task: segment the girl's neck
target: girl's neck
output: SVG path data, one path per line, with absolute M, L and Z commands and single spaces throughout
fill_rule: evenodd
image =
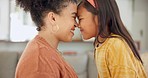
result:
M 103 38 L 99 36 L 99 38 L 98 38 L 101 44 L 107 39 L 105 38 Z

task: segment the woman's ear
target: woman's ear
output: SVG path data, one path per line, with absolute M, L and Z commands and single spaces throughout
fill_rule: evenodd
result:
M 51 12 L 49 12 L 47 16 L 48 16 L 48 21 L 49 21 L 51 25 L 50 28 L 52 32 L 52 33 L 56 33 L 59 29 L 59 27 L 56 22 L 57 22 L 56 19 L 57 15 L 55 13 Z
M 48 20 L 53 26 L 56 22 L 55 23 L 56 19 L 55 20 L 56 16 L 55 13 L 51 12 L 49 12 L 47 16 L 48 18 Z

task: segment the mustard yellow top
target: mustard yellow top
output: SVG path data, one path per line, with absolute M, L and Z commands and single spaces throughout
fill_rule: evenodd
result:
M 145 72 L 144 68 L 142 64 L 139 60 L 137 60 L 129 47 L 125 41 L 121 38 L 108 38 L 101 46 L 97 47 L 96 46 L 95 59 L 98 72 L 98 78 L 147 78 L 147 76 Z

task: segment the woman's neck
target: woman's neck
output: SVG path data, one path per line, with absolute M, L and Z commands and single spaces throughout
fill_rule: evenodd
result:
M 49 36 L 49 32 L 39 31 L 38 35 L 42 37 L 47 41 L 50 46 L 56 49 L 57 49 L 59 42 L 59 41 L 51 32 Z

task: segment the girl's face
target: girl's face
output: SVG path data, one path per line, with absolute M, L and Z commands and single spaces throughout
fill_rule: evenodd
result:
M 87 40 L 85 39 L 89 39 L 96 36 L 98 32 L 98 19 L 97 15 L 93 15 L 92 13 L 87 11 L 84 7 L 80 5 L 78 9 L 78 15 L 79 23 L 78 27 L 79 27 L 83 37 L 83 39 Z
M 59 27 L 59 29 L 57 33 L 56 32 L 56 37 L 61 41 L 67 41 L 65 42 L 70 41 L 72 41 L 72 37 L 74 36 L 75 25 L 77 24 L 75 19 L 76 17 L 77 9 L 77 5 L 73 3 L 69 3 L 67 7 L 63 8 L 61 13 L 62 14 L 58 15 L 57 20 L 57 24 Z

